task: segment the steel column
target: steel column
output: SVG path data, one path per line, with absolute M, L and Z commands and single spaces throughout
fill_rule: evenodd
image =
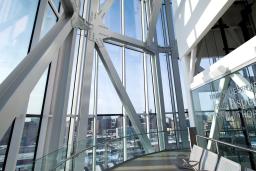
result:
M 166 19 L 168 28 L 169 41 L 172 49 L 171 60 L 173 71 L 174 86 L 176 91 L 175 96 L 176 94 L 177 110 L 178 108 L 179 117 L 179 121 L 180 129 L 182 130 L 181 134 L 182 142 L 183 145 L 188 145 L 188 138 L 187 125 L 184 111 L 184 107 L 182 93 L 181 86 L 179 69 L 178 60 L 178 55 L 177 46 L 175 38 L 174 29 L 173 25 L 172 14 L 170 6 L 170 2 L 169 0 L 165 0 L 166 17 L 167 15 Z
M 24 59 L 12 72 L 3 82 L 0 86 L 0 113 L 1 119 L 5 122 L 1 122 L 0 127 L 0 138 L 1 138 L 11 123 L 13 119 L 21 114 L 20 112 L 25 104 L 21 103 L 24 96 L 30 94 L 30 93 L 53 58 L 52 54 L 55 52 L 65 39 L 70 32 L 72 28 L 71 23 L 71 19 L 61 19 L 48 33 L 30 52 Z M 12 106 L 16 106 L 15 108 Z

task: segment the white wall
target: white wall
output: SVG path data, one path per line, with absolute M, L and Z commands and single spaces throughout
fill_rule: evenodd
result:
M 235 0 L 172 0 L 173 4 L 173 13 L 174 11 L 173 17 L 176 37 L 178 44 L 179 56 L 182 57 L 188 54 L 191 48 L 195 46 L 206 34 L 210 29 L 218 20 L 232 4 Z

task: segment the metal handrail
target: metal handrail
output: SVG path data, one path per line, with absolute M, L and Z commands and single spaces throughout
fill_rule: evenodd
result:
M 201 138 L 209 140 L 217 143 L 227 145 L 225 146 L 230 146 L 234 148 L 240 149 L 246 151 L 256 153 L 256 150 L 255 150 L 248 148 L 239 146 L 229 143 L 221 141 L 211 138 L 205 137 L 206 136 L 196 135 L 196 140 L 198 143 L 198 137 Z
M 100 145 L 108 144 L 108 143 L 119 140 L 119 139 L 123 139 L 125 138 L 138 136 L 143 135 L 153 134 L 156 133 L 156 134 L 163 133 L 167 133 L 170 131 L 156 131 L 158 132 L 153 132 L 138 134 L 134 134 L 122 137 L 109 140 L 108 140 L 103 143 L 99 143 L 93 146 L 85 148 L 74 154 L 62 161 L 58 164 L 51 170 L 53 170 L 57 168 L 71 159 L 72 159 L 78 156 L 82 153 L 89 149 L 96 147 Z M 188 131 L 186 130 L 177 130 L 180 131 Z M 176 129 L 175 131 L 177 131 Z

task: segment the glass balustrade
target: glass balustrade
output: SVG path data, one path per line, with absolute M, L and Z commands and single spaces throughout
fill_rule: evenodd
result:
M 35 161 L 35 170 L 56 170 L 61 171 L 80 170 L 91 171 L 89 170 L 99 171 L 113 167 L 127 160 L 151 153 L 158 152 L 160 151 L 159 142 L 159 135 L 164 134 L 168 138 L 168 142 L 171 135 L 175 136 L 174 133 L 166 132 L 153 132 L 149 133 L 146 133 L 147 137 L 149 138 L 152 148 L 151 152 L 147 152 L 143 147 L 141 140 L 139 137 L 145 134 L 132 134 L 128 136 L 114 139 L 109 139 L 105 141 L 100 141 L 94 146 L 89 142 L 93 142 L 90 140 L 82 140 L 77 143 L 80 147 L 77 153 L 72 154 L 68 156 L 66 153 L 67 149 L 71 146 L 66 146 L 59 149 Z M 175 149 L 188 148 L 188 147 L 177 145 L 177 141 L 175 141 L 175 145 L 171 143 L 168 145 L 173 147 L 167 149 Z M 176 134 L 180 134 L 184 131 L 175 131 Z M 179 144 L 182 144 L 182 140 L 179 138 Z M 85 147 L 82 149 L 82 145 Z

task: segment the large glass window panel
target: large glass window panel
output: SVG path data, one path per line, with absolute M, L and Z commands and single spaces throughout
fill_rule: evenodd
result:
M 5 166 L 4 165 L 7 158 L 8 148 L 10 144 L 10 140 L 12 132 L 13 127 L 13 123 L 8 129 L 4 135 L 0 142 L 0 171 L 3 171 Z
M 42 30 L 40 36 L 41 37 L 42 37 L 55 25 L 57 21 L 57 17 L 50 6 L 49 5 L 48 3 L 47 6 L 47 7 L 45 12 L 43 21 Z
M 127 128 L 127 136 L 128 136 L 132 135 L 137 134 L 134 129 L 134 125 L 133 127 L 132 123 L 128 117 Z M 145 132 L 146 132 L 147 128 L 147 121 L 146 114 L 138 114 L 140 122 L 141 123 L 143 127 Z
M 150 121 L 149 125 L 150 131 L 148 132 L 157 132 L 158 131 L 157 124 L 157 118 L 155 113 L 153 114 L 149 114 L 148 118 L 149 116 L 149 123 Z
M 73 66 L 72 69 L 71 81 L 69 82 L 71 83 L 70 86 L 69 98 L 67 114 L 75 114 L 75 111 L 73 111 L 73 106 L 74 98 L 77 98 L 74 96 L 75 88 L 77 88 L 77 86 L 76 82 L 78 78 L 77 79 L 78 73 L 78 63 L 79 57 L 78 52 L 79 54 L 80 39 L 80 35 L 77 34 L 76 37 L 75 47 L 74 58 L 72 66 Z
M 33 161 L 36 150 L 36 146 L 38 134 L 39 129 L 40 117 L 26 117 L 21 141 L 19 153 L 17 161 L 16 168 L 17 171 L 21 170 L 25 170 L 27 171 L 32 170 L 33 165 Z
M 88 123 L 87 134 L 86 134 L 88 138 L 92 140 L 93 137 L 94 131 L 94 119 L 95 118 L 91 117 L 88 119 Z M 92 141 L 91 142 L 90 144 L 92 144 Z
M 167 112 L 171 112 L 172 110 L 172 105 L 170 91 L 169 81 L 168 72 L 167 68 L 166 55 L 161 53 L 160 55 L 159 53 L 160 65 L 161 69 L 162 83 L 164 99 L 165 107 L 165 111 Z
M 126 86 L 127 92 L 137 113 L 145 113 L 145 104 L 144 85 L 144 80 L 143 61 L 143 54 L 140 52 L 134 51 L 129 49 L 125 49 L 126 65 Z
M 101 60 L 98 60 L 99 64 L 98 73 L 98 109 L 97 113 L 100 114 L 118 114 L 122 113 L 122 104 L 118 95 L 109 77 Z M 121 47 L 112 45 L 110 44 L 105 44 L 106 47 L 114 66 L 118 73 L 121 80 L 122 60 L 122 54 L 121 56 L 122 51 Z
M 113 163 L 118 163 L 122 161 L 123 149 L 123 143 L 122 139 L 116 139 L 123 136 L 122 135 L 123 120 L 122 116 L 98 116 L 97 119 L 96 127 L 97 143 L 98 144 L 96 150 L 96 165 L 101 165 L 105 163 L 103 162 L 107 160 L 107 162 L 112 164 L 113 166 Z M 110 143 L 104 143 L 108 140 L 112 140 L 108 142 Z M 107 158 L 106 157 L 107 154 Z
M 27 112 L 29 114 L 41 114 L 43 104 L 44 96 L 46 88 L 47 77 L 49 69 L 50 68 L 47 68 L 34 88 L 30 95 L 30 97 Z M 41 38 L 53 27 L 57 20 L 57 18 L 55 14 L 53 12 L 51 8 L 48 4 L 45 12 L 43 22 L 42 29 L 40 34 L 40 38 Z
M 168 144 L 170 144 L 170 147 L 173 148 L 176 146 L 176 142 L 177 136 L 175 131 L 176 125 L 173 115 L 174 114 L 166 114 L 166 124 L 167 130 Z
M 147 61 L 146 59 L 147 65 L 147 80 L 148 96 L 149 112 L 150 113 L 155 113 L 155 104 L 154 95 L 153 80 L 151 60 L 151 56 L 147 55 Z
M 245 146 L 251 148 L 255 148 L 255 142 L 256 136 L 255 131 L 255 120 L 256 122 L 255 107 L 256 106 L 255 97 L 255 64 L 242 68 L 238 71 L 219 79 L 198 88 L 192 92 L 194 110 L 197 129 L 199 134 L 206 136 L 208 136 L 211 128 L 212 127 L 213 117 L 216 116 L 216 124 L 215 128 L 218 136 L 220 140 L 224 141 L 241 146 Z M 224 82 L 226 86 L 223 86 Z
M 34 23 L 38 4 L 38 0 L 21 0 L 23 1 L 17 0 L 13 1 L 7 0 L 1 0 L 0 11 L 0 53 L 1 51 L 0 58 L 0 84 L 11 72 L 21 61 L 27 54 L 31 38 L 32 31 Z
M 43 74 L 38 82 L 32 91 L 30 95 L 27 111 L 27 114 L 41 114 L 42 110 L 44 97 L 46 88 L 46 86 L 48 71 L 49 69 L 47 68 L 45 72 Z
M 114 1 L 111 8 L 109 10 L 106 14 L 103 19 L 104 24 L 108 27 L 111 31 L 121 33 L 121 0 L 114 0 Z
M 123 117 L 121 116 L 114 116 L 108 115 L 110 116 L 97 116 L 96 131 L 97 139 L 97 143 L 105 142 L 106 140 L 113 139 L 117 138 L 122 137 L 123 133 L 122 131 L 123 123 Z
M 162 16 L 163 29 L 165 30 L 163 30 L 165 38 L 165 46 L 168 46 L 169 44 L 169 37 L 168 39 L 169 35 L 168 32 L 168 28 L 166 14 L 166 10 L 165 5 L 162 5 L 162 10 L 160 14 L 158 14 Z
M 164 32 L 163 28 L 162 17 L 160 12 L 160 16 L 159 14 L 156 26 L 157 38 L 157 40 L 159 45 L 161 46 L 165 46 Z
M 124 4 L 125 24 L 125 35 L 141 40 L 142 40 L 142 29 L 141 12 L 141 1 L 139 0 L 124 0 Z

